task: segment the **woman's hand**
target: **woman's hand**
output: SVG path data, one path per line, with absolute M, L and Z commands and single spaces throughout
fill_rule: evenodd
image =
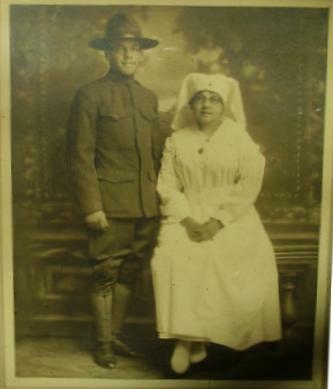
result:
M 187 217 L 181 221 L 180 224 L 184 226 L 188 235 L 191 240 L 197 242 L 201 242 L 202 240 L 203 225 L 197 222 L 193 219 L 191 217 Z
M 202 233 L 201 237 L 203 241 L 208 240 L 212 240 L 219 231 L 223 228 L 223 225 L 219 220 L 212 218 L 211 219 L 202 225 Z
M 109 225 L 107 218 L 104 212 L 102 211 L 97 211 L 92 213 L 85 216 L 85 221 L 88 227 L 89 228 L 94 230 L 101 231 L 105 230 Z
M 212 240 L 214 237 L 223 226 L 219 220 L 211 218 L 210 220 L 202 224 L 197 222 L 191 218 L 187 217 L 180 222 L 186 229 L 188 235 L 191 240 L 197 242 Z

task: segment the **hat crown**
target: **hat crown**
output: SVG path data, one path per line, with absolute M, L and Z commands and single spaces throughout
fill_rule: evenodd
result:
M 158 40 L 145 37 L 143 37 L 140 26 L 134 18 L 129 15 L 125 13 L 117 13 L 109 19 L 107 23 L 104 37 L 97 38 L 89 42 L 89 47 L 100 50 L 109 50 L 111 49 L 120 42 L 125 39 L 131 39 L 138 42 L 142 50 L 152 48 L 158 45 Z
M 141 38 L 142 36 L 141 30 L 138 24 L 135 19 L 124 13 L 120 13 L 113 16 L 108 22 L 106 26 L 106 30 L 105 34 L 107 38 L 112 39 L 117 39 L 129 37 Z

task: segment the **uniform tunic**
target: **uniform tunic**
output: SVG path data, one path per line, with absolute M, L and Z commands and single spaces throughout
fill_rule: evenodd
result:
M 159 215 L 156 187 L 156 175 L 159 157 L 164 140 L 158 124 L 157 99 L 154 93 L 145 88 L 134 79 L 110 72 L 108 75 L 81 88 L 78 92 L 72 105 L 69 123 L 69 151 L 73 188 L 77 202 L 82 213 L 87 214 L 100 210 L 104 211 L 109 217 L 128 218 L 153 217 Z
M 278 284 L 278 275 L 272 245 L 253 205 L 261 188 L 264 169 L 264 158 L 245 130 L 230 119 L 225 119 L 222 124 L 210 138 L 205 137 L 197 128 L 188 128 L 174 132 L 166 143 L 157 189 L 162 200 L 162 212 L 166 217 L 163 221 L 158 242 L 152 261 L 153 280 L 156 302 L 158 331 L 161 338 L 187 337 L 206 340 L 240 350 L 262 341 L 271 341 L 279 339 L 281 335 Z M 211 241 L 197 243 L 190 240 L 185 229 L 178 221 L 190 216 L 199 222 L 205 222 L 212 217 L 220 220 L 224 226 Z

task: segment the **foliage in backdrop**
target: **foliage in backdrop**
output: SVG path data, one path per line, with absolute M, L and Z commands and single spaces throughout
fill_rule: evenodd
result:
M 240 82 L 248 123 L 248 130 L 261 147 L 267 161 L 265 181 L 258 205 L 266 222 L 319 224 L 322 173 L 327 31 L 327 10 L 311 8 L 177 7 L 53 6 L 37 6 L 15 5 L 11 8 L 12 132 L 12 160 L 14 191 L 14 213 L 22 215 L 27 211 L 34 222 L 46 224 L 73 222 L 74 218 L 66 158 L 66 125 L 70 104 L 77 87 L 101 76 L 108 70 L 103 54 L 89 48 L 87 42 L 97 36 L 103 35 L 105 23 L 112 14 L 119 11 L 131 12 L 139 21 L 145 33 L 157 37 L 161 42 L 158 48 L 147 53 L 145 63 L 138 76 L 139 80 L 156 92 L 160 98 L 162 123 L 167 126 L 172 114 L 172 108 L 181 80 L 189 71 L 222 72 L 235 78 Z

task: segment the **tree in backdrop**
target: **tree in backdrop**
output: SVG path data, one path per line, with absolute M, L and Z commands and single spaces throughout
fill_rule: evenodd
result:
M 322 9 L 239 7 L 185 7 L 176 21 L 175 31 L 182 34 L 186 40 L 188 53 L 193 56 L 194 67 L 197 71 L 208 72 L 221 72 L 235 78 L 240 82 L 248 121 L 248 130 L 261 145 L 267 160 L 267 171 L 263 193 L 275 194 L 274 202 L 282 207 L 271 207 L 272 201 L 262 198 L 261 205 L 272 219 L 313 221 L 318 223 L 321 193 L 323 140 L 323 120 L 325 93 L 327 29 L 327 11 Z

